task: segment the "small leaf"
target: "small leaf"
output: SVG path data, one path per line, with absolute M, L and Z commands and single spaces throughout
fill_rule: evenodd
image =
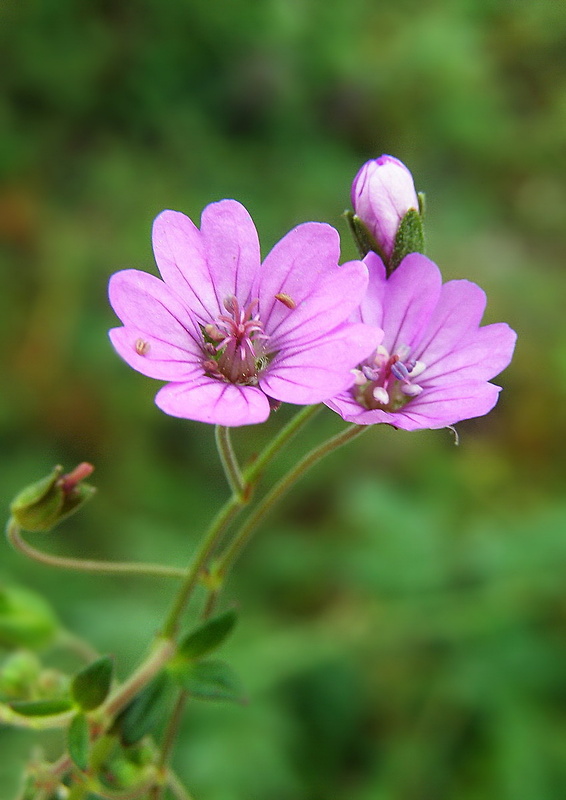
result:
M 85 773 L 88 768 L 90 745 L 89 727 L 85 714 L 79 713 L 73 719 L 69 727 L 68 736 L 68 748 L 69 754 L 74 764 Z
M 235 610 L 230 610 L 209 620 L 194 631 L 187 635 L 181 643 L 178 651 L 178 655 L 189 659 L 195 659 L 207 654 L 219 646 L 231 632 L 236 622 L 237 616 Z
M 17 701 L 10 704 L 10 706 L 14 712 L 27 717 L 36 716 L 41 717 L 55 715 L 69 711 L 72 707 L 72 702 L 67 699 L 45 699 L 47 700 L 25 701 Z
M 171 685 L 171 679 L 167 673 L 161 673 L 139 693 L 117 718 L 114 727 L 120 734 L 122 742 L 126 747 L 135 744 L 144 736 L 152 731 L 164 718 L 168 709 Z
M 103 656 L 90 664 L 75 676 L 71 685 L 71 693 L 76 704 L 84 711 L 90 711 L 101 705 L 107 697 L 111 685 L 113 670 L 113 662 L 111 657 Z
M 230 666 L 224 662 L 215 660 L 197 662 L 176 662 L 171 668 L 171 673 L 178 684 L 191 696 L 203 699 L 218 700 L 225 700 L 237 702 L 243 702 L 243 692 L 239 678 Z

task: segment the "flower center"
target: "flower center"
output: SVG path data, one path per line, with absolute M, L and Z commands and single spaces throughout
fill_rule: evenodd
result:
M 203 365 L 208 376 L 232 383 L 248 385 L 257 383 L 258 374 L 269 362 L 266 347 L 269 336 L 264 333 L 263 326 L 255 310 L 259 301 L 255 299 L 242 309 L 235 296 L 229 296 L 223 302 L 227 313 L 219 315 L 214 322 L 203 327 L 205 361 Z
M 399 410 L 414 397 L 422 392 L 422 387 L 412 381 L 427 368 L 423 362 L 409 359 L 410 351 L 408 347 L 400 346 L 396 352 L 390 355 L 384 347 L 379 346 L 372 362 L 365 364 L 354 370 L 355 380 L 354 391 L 356 400 L 367 409 L 380 409 L 390 412 Z

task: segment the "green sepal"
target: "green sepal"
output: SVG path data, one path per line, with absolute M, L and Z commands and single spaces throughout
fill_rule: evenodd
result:
M 52 642 L 58 632 L 59 624 L 52 609 L 41 596 L 25 588 L 12 586 L 0 586 L 0 647 L 12 649 L 24 647 L 35 650 L 43 648 Z
M 57 715 L 68 711 L 72 709 L 72 703 L 70 699 L 44 699 L 46 700 L 22 701 L 15 701 L 9 704 L 11 709 L 22 716 L 29 717 L 40 717 Z
M 405 215 L 402 220 L 397 231 L 393 252 L 388 267 L 388 277 L 393 272 L 405 257 L 411 253 L 424 253 L 425 248 L 424 233 L 422 218 L 419 212 L 414 209 L 410 209 Z
M 209 653 L 218 647 L 228 637 L 235 625 L 238 616 L 234 610 L 229 610 L 207 621 L 186 636 L 180 644 L 176 658 L 193 659 L 197 659 Z
M 82 474 L 75 480 L 72 475 L 84 467 L 89 467 L 92 472 L 90 465 L 80 465 L 75 470 L 67 475 L 63 475 L 63 467 L 57 465 L 48 476 L 24 488 L 15 498 L 10 507 L 12 518 L 21 529 L 33 532 L 45 532 L 51 530 L 54 526 L 74 512 L 85 502 L 92 497 L 96 490 L 92 485 L 82 483 Z
M 181 688 L 193 697 L 208 700 L 224 700 L 238 702 L 244 702 L 242 686 L 238 676 L 227 663 L 217 660 L 195 662 L 187 661 L 186 662 L 176 661 L 171 664 L 169 668 L 170 673 Z
M 68 730 L 67 744 L 69 756 L 78 769 L 84 772 L 88 770 L 90 751 L 90 737 L 88 721 L 84 713 L 78 713 L 72 720 Z
M 84 711 L 90 711 L 100 706 L 108 695 L 111 685 L 113 673 L 113 659 L 109 656 L 103 656 L 90 664 L 75 676 L 71 684 L 71 694 L 74 701 L 79 708 Z
M 171 677 L 166 672 L 162 672 L 141 691 L 121 713 L 117 718 L 113 727 L 113 731 L 119 734 L 123 745 L 129 746 L 136 744 L 147 734 L 152 732 L 166 717 L 169 707 L 169 701 L 171 696 L 172 682 Z
M 385 261 L 384 253 L 375 239 L 369 230 L 359 217 L 349 210 L 344 212 L 344 216 L 347 222 L 355 242 L 360 258 L 363 259 L 368 253 L 372 251 L 378 254 Z

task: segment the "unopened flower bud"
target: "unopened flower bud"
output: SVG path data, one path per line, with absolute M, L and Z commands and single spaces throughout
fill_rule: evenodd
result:
M 388 154 L 364 163 L 352 183 L 351 198 L 354 209 L 354 214 L 349 221 L 363 256 L 371 249 L 378 253 L 383 259 L 390 272 L 398 265 L 404 256 L 411 252 L 423 252 L 424 241 L 421 214 L 421 201 L 415 189 L 412 174 L 402 162 Z
M 13 501 L 10 508 L 13 519 L 20 528 L 33 532 L 48 531 L 66 517 L 75 511 L 95 493 L 95 488 L 82 482 L 92 473 L 94 468 L 90 464 L 83 462 L 68 474 L 63 474 L 63 468 L 58 466 L 46 477 L 22 490 Z
M 23 587 L 0 585 L 0 648 L 10 649 L 19 648 L 40 649 L 51 643 L 57 634 L 59 627 L 58 621 L 50 606 L 42 597 Z
M 0 698 L 5 699 L 29 699 L 41 670 L 41 664 L 36 654 L 28 650 L 19 650 L 10 654 L 4 661 L 0 667 Z

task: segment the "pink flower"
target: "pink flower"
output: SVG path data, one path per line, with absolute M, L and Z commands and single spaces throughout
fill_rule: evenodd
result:
M 257 231 L 245 207 L 233 200 L 224 200 L 204 208 L 200 231 L 185 214 L 164 210 L 155 221 L 153 231 L 154 254 L 163 280 L 138 270 L 125 270 L 112 275 L 109 288 L 110 302 L 124 326 L 109 331 L 114 348 L 131 367 L 150 377 L 169 382 L 156 395 L 156 404 L 169 415 L 229 426 L 264 422 L 270 414 L 270 399 L 299 404 L 318 403 L 347 388 L 352 382 L 351 369 L 377 347 L 380 333 L 370 326 L 348 320 L 366 292 L 367 267 L 359 260 L 339 266 L 339 234 L 330 226 L 318 223 L 303 223 L 286 235 L 261 263 Z
M 351 198 L 355 214 L 364 224 L 374 238 L 386 260 L 390 259 L 393 253 L 396 235 L 403 218 L 410 209 L 419 210 L 419 202 L 411 173 L 401 161 L 389 155 L 383 155 L 378 158 L 365 163 L 358 172 L 352 184 Z
M 389 278 L 379 257 L 370 252 L 364 260 L 371 271 L 367 296 L 353 319 L 384 329 L 384 339 L 370 358 L 363 360 L 355 371 L 355 385 L 325 403 L 347 420 L 360 425 L 384 423 L 407 430 L 443 428 L 462 420 L 487 414 L 496 404 L 500 387 L 487 382 L 510 363 L 517 335 L 504 322 L 479 327 L 486 303 L 485 294 L 477 285 L 465 280 L 453 280 L 442 285 L 440 272 L 435 264 L 421 254 L 409 254 Z

